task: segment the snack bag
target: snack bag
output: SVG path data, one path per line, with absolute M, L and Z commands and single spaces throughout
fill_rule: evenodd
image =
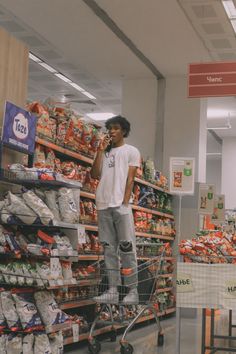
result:
M 63 335 L 61 331 L 56 333 L 52 339 L 50 339 L 50 344 L 52 352 L 52 354 L 63 354 L 64 352 L 63 339 Z
M 47 190 L 44 192 L 45 196 L 45 200 L 46 204 L 53 214 L 55 219 L 58 221 L 60 221 L 60 216 L 59 207 L 57 199 L 57 191 L 53 190 Z
M 64 188 L 60 188 L 58 192 L 58 200 L 59 204 L 60 214 L 62 221 L 69 223 L 76 223 L 76 222 L 78 218 L 78 212 L 74 198 L 73 191 L 72 189 Z
M 47 335 L 47 334 L 42 333 L 40 334 L 36 334 L 35 337 L 34 350 L 34 354 L 52 354 L 52 353 L 48 336 Z
M 38 168 L 45 168 L 45 164 L 46 160 L 44 147 L 42 145 L 38 144 L 36 144 L 34 155 L 34 158 L 33 165 Z
M 96 152 L 100 142 L 101 137 L 99 131 L 96 127 L 93 127 L 92 130 L 91 138 L 90 143 L 90 147 L 92 152 L 94 153 Z
M 23 336 L 14 334 L 10 334 L 7 336 L 6 343 L 6 348 L 7 354 L 22 354 L 23 349 L 22 342 L 22 337 Z
M 13 289 L 12 292 L 12 296 L 15 302 L 16 310 L 19 316 L 21 323 L 22 327 L 25 331 L 26 332 L 31 332 L 37 330 L 43 330 L 43 325 L 40 317 L 37 310 L 34 299 L 33 294 L 34 289 Z
M 69 319 L 68 315 L 61 311 L 58 306 L 51 292 L 47 291 L 39 291 L 34 294 L 34 296 L 37 307 L 44 324 L 47 326 L 59 324 L 64 323 L 69 320 Z
M 17 331 L 21 329 L 20 320 L 18 314 L 16 310 L 16 307 L 10 291 L 2 291 L 0 295 L 1 299 L 3 314 L 7 322 L 9 329 L 11 329 L 13 331 Z
M 32 334 L 27 334 L 27 335 L 23 337 L 23 354 L 34 354 L 34 334 L 30 333 Z
M 55 167 L 55 161 L 56 157 L 54 151 L 51 149 L 47 148 L 45 149 L 46 153 L 45 168 L 51 169 L 53 171 Z
M 7 334 L 0 334 L 0 354 L 7 354 L 6 347 Z
M 37 215 L 31 208 L 26 205 L 23 199 L 17 196 L 9 191 L 5 200 L 6 201 L 5 206 L 7 210 L 11 213 L 15 215 L 23 222 L 30 225 L 34 223 L 37 219 Z
M 50 209 L 47 206 L 33 191 L 29 190 L 23 190 L 23 192 L 22 196 L 25 202 L 40 218 L 41 222 L 45 225 L 49 225 L 52 221 L 54 218 L 54 216 Z

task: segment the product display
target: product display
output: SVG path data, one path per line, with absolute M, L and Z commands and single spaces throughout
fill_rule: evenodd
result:
M 103 248 L 99 241 L 97 226 L 97 211 L 94 199 L 98 181 L 90 177 L 91 163 L 82 155 L 95 156 L 101 132 L 94 126 L 85 122 L 71 111 L 53 106 L 49 101 L 45 106 L 37 103 L 29 105 L 38 117 L 37 134 L 46 138 L 46 147 L 41 142 L 35 145 L 34 167 L 30 168 L 17 163 L 8 166 L 12 184 L 15 180 L 23 186 L 11 189 L 2 196 L 0 203 L 0 254 L 5 257 L 1 259 L 0 268 L 0 328 L 3 332 L 0 336 L 3 354 L 24 353 L 62 354 L 64 343 L 71 343 L 77 340 L 72 324 L 78 326 L 79 334 L 88 335 L 89 323 L 86 313 L 72 316 L 66 313 L 70 309 L 94 304 L 93 298 L 99 295 L 99 286 L 102 276 Z M 137 177 L 141 179 L 136 181 L 133 192 L 134 205 L 149 211 L 133 210 L 136 230 L 140 234 L 137 238 L 137 254 L 140 260 L 152 259 L 161 254 L 164 248 L 167 259 L 163 260 L 162 273 L 166 275 L 159 280 L 158 287 L 160 291 L 155 294 L 155 306 L 161 315 L 165 315 L 166 309 L 175 307 L 175 301 L 171 292 L 173 286 L 171 274 L 173 272 L 172 249 L 165 241 L 173 239 L 175 234 L 170 195 L 159 188 L 166 188 L 164 178 L 160 179 L 155 170 L 154 179 L 150 178 L 146 185 L 141 181 L 148 173 L 148 168 L 139 167 Z M 125 311 L 125 318 L 130 321 L 140 310 L 138 306 L 126 306 Z M 77 223 L 84 224 L 85 234 L 78 237 Z M 80 182 L 83 187 L 82 191 L 74 185 L 69 189 L 64 183 L 73 183 Z M 121 324 L 124 317 L 119 317 L 118 307 L 113 307 L 114 315 Z M 80 154 L 81 158 L 75 158 L 66 151 L 73 151 Z M 63 153 L 58 155 L 56 146 L 64 147 Z M 108 315 L 103 313 L 101 319 L 109 321 Z M 150 271 L 157 271 L 150 266 Z M 70 232 L 65 230 L 67 225 Z M 49 140 L 55 144 L 48 143 Z M 151 314 L 147 312 L 144 316 Z
M 180 242 L 179 248 L 180 254 L 184 255 L 184 261 L 187 262 L 210 263 L 229 263 L 236 264 L 236 235 L 230 233 L 217 231 L 217 232 L 212 231 L 206 234 L 198 235 L 198 237 L 191 240 L 184 240 Z

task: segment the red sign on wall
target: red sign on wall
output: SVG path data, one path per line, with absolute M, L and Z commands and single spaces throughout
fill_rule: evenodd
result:
M 190 98 L 197 97 L 232 96 L 236 96 L 236 62 L 215 62 L 211 63 L 198 63 L 190 64 L 189 67 L 188 94 Z

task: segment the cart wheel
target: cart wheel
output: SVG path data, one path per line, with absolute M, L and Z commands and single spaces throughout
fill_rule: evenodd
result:
M 88 347 L 89 353 L 94 354 L 95 354 L 99 353 L 101 349 L 101 345 L 100 342 L 95 339 L 92 340 L 92 341 L 88 343 Z
M 132 354 L 134 350 L 131 344 L 127 343 L 123 344 L 121 344 L 120 351 L 121 354 Z
M 159 346 L 163 346 L 164 344 L 164 334 L 160 333 L 158 334 L 158 338 L 157 345 Z
M 111 332 L 109 336 L 110 337 L 110 341 L 112 342 L 116 342 L 117 336 L 117 334 L 115 330 Z

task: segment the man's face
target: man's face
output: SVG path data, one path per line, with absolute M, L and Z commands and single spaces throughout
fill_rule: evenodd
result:
M 122 129 L 120 125 L 121 124 L 111 124 L 108 129 L 110 137 L 112 138 L 112 143 L 115 144 L 121 141 L 122 139 L 123 141 L 124 133 L 125 133 Z

